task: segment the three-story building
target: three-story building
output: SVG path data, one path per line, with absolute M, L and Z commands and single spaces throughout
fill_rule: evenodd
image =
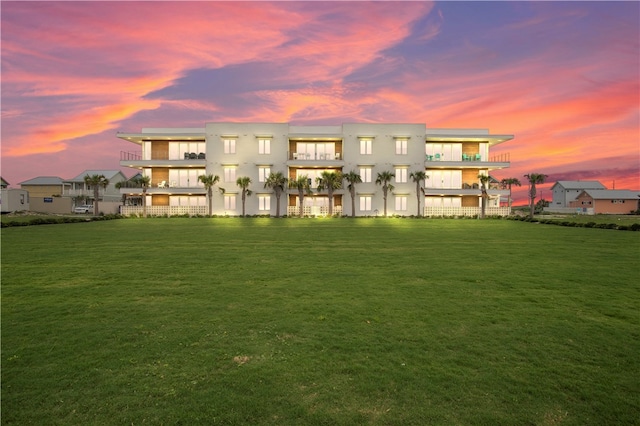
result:
M 206 190 L 197 177 L 204 174 L 218 175 L 220 179 L 213 196 L 213 213 L 220 215 L 238 215 L 243 210 L 240 202 L 241 190 L 235 183 L 240 176 L 250 177 L 253 195 L 246 199 L 246 214 L 276 215 L 276 200 L 272 190 L 265 187 L 265 181 L 271 172 L 280 172 L 292 182 L 303 175 L 309 180 L 311 192 L 303 197 L 304 215 L 327 215 L 329 202 L 327 191 L 317 191 L 317 179 L 325 170 L 346 173 L 353 171 L 360 175 L 362 182 L 356 185 L 355 216 L 382 216 L 384 202 L 381 187 L 375 180 L 381 172 L 390 172 L 394 178 L 389 182 L 393 187 L 387 198 L 387 215 L 409 216 L 417 213 L 419 201 L 421 214 L 456 216 L 478 214 L 481 203 L 481 186 L 478 176 L 509 166 L 509 154 L 491 156 L 490 151 L 494 145 L 513 139 L 513 135 L 491 135 L 486 129 L 427 129 L 424 124 L 385 124 L 345 123 L 339 126 L 297 126 L 286 123 L 207 123 L 204 128 L 143 128 L 141 133 L 118 133 L 117 137 L 139 145 L 139 151 L 121 153 L 121 165 L 136 168 L 150 178 L 151 185 L 146 191 L 148 215 L 207 214 Z M 333 193 L 334 214 L 351 215 L 351 196 L 345 185 Z M 490 187 L 487 192 L 489 197 L 486 214 L 509 214 L 507 207 L 500 207 L 499 197 L 508 195 L 508 190 Z M 290 215 L 299 215 L 299 191 L 291 189 L 282 198 L 281 210 Z M 411 178 L 411 173 L 423 170 L 428 177 L 421 183 L 420 198 L 416 194 L 416 184 Z M 141 206 L 123 207 L 123 214 L 140 213 Z M 132 196 L 141 196 L 141 189 L 123 188 L 122 192 Z

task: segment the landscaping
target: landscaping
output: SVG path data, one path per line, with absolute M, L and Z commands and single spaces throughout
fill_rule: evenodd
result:
M 593 227 L 571 227 L 512 220 L 485 220 L 370 218 L 306 219 L 242 218 L 155 218 L 90 221 L 42 226 L 15 226 L 2 228 L 2 424 L 100 425 L 141 424 L 467 425 L 635 425 L 640 417 L 640 263 L 640 234 Z

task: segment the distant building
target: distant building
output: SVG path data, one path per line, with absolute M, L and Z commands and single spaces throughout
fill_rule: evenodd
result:
M 0 177 L 0 188 L 6 188 L 10 185 L 9 184 L 4 178 Z
M 64 181 L 65 185 L 64 196 L 87 198 L 93 198 L 93 189 L 85 183 L 85 176 L 104 175 L 109 182 L 106 188 L 99 188 L 99 193 L 101 201 L 120 201 L 122 197 L 119 189 L 115 187 L 117 183 L 127 181 L 126 176 L 121 172 L 117 170 L 86 170 L 74 178 Z
M 553 198 L 549 207 L 551 209 L 562 208 L 566 208 L 570 207 L 570 203 L 576 199 L 584 190 L 602 190 L 607 188 L 598 181 L 557 181 L 551 188 Z
M 570 206 L 587 214 L 627 214 L 636 211 L 640 208 L 640 191 L 595 189 L 597 190 L 583 190 L 574 201 L 570 202 Z
M 48 197 L 61 196 L 64 192 L 65 183 L 60 177 L 50 176 L 41 176 L 20 183 L 21 189 L 28 190 L 30 197 Z

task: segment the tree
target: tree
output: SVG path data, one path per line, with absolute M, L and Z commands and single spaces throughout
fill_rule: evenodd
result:
M 416 184 L 417 208 L 417 216 L 421 216 L 420 204 L 421 192 L 424 196 L 424 190 L 420 184 L 421 182 L 428 178 L 428 177 L 424 171 L 416 171 L 410 173 L 410 177 Z
M 208 207 L 209 216 L 212 216 L 213 212 L 212 211 L 212 206 L 213 186 L 218 183 L 220 179 L 218 175 L 209 174 L 207 175 L 199 175 L 198 180 L 203 183 L 205 189 L 207 193 Z
M 298 190 L 299 210 L 299 216 L 302 217 L 304 216 L 304 202 L 303 204 L 305 193 L 310 195 L 311 189 L 309 181 L 309 177 L 306 175 L 301 175 L 303 176 L 298 176 L 298 178 L 289 182 L 289 186 Z
M 280 199 L 282 194 L 285 190 L 287 186 L 288 180 L 283 174 L 282 172 L 271 172 L 265 181 L 264 188 L 272 188 L 276 197 L 276 217 L 280 217 Z
M 328 210 L 328 214 L 330 217 L 333 216 L 333 194 L 334 190 L 341 188 L 343 179 L 341 171 L 328 171 L 326 170 L 321 173 L 321 176 L 316 179 L 318 184 L 317 189 L 319 191 L 327 190 L 329 203 Z
M 511 195 L 511 189 L 513 185 L 520 187 L 521 186 L 521 182 L 516 178 L 506 178 L 501 180 L 501 184 L 503 188 L 505 187 L 509 189 L 508 203 L 509 211 L 511 211 L 512 198 Z
M 491 178 L 488 174 L 479 174 L 478 179 L 480 180 L 481 188 L 481 218 L 485 217 L 486 206 L 488 198 L 487 188 Z
M 251 183 L 251 178 L 246 176 L 242 176 L 237 178 L 236 183 L 241 189 L 242 211 L 242 216 L 245 216 L 245 207 L 246 197 L 251 195 L 252 191 L 248 189 L 248 188 Z
M 143 175 L 135 179 L 136 184 L 140 185 L 142 189 L 142 197 L 143 213 L 143 217 L 146 218 L 147 217 L 146 204 L 146 195 L 147 189 L 150 185 L 151 180 L 149 176 L 148 176 Z
M 351 171 L 343 175 L 343 177 L 348 183 L 348 189 L 350 193 L 351 197 L 351 216 L 355 218 L 355 204 L 356 184 L 363 182 L 360 175 L 354 171 Z
M 93 190 L 94 206 L 94 215 L 98 215 L 99 211 L 98 206 L 99 195 L 99 191 L 100 187 L 106 188 L 109 184 L 109 180 L 102 174 L 95 174 L 90 176 L 85 174 L 84 181 L 87 186 Z
M 384 216 L 387 217 L 387 196 L 388 192 L 394 190 L 394 186 L 389 183 L 395 176 L 395 174 L 388 171 L 384 171 L 377 174 L 376 184 L 381 185 L 383 193 L 384 209 Z
M 530 214 L 530 218 L 533 218 L 535 209 L 535 200 L 537 193 L 536 184 L 541 184 L 545 182 L 547 175 L 544 174 L 534 173 L 523 175 L 529 180 L 529 198 Z
M 115 183 L 115 188 L 119 190 L 122 188 L 126 188 L 127 182 L 125 181 L 120 181 Z M 126 193 L 122 193 L 122 197 L 121 200 L 123 207 L 126 203 L 127 195 Z

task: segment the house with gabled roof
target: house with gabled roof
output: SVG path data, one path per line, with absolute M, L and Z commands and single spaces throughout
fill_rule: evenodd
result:
M 62 178 L 54 176 L 40 176 L 20 183 L 21 189 L 28 190 L 30 197 L 54 197 L 61 196 L 64 192 L 66 184 Z
M 576 199 L 584 190 L 602 190 L 607 188 L 603 184 L 598 181 L 557 181 L 551 188 L 553 198 L 549 207 L 553 209 L 558 208 L 566 208 L 571 207 L 570 203 Z
M 592 214 L 627 214 L 637 211 L 640 207 L 640 191 L 624 190 L 589 189 L 582 191 L 574 201 L 570 202 L 570 206 L 576 209 L 580 209 L 583 213 Z
M 121 198 L 120 189 L 115 187 L 118 182 L 128 181 L 127 180 L 126 176 L 121 172 L 117 170 L 85 170 L 85 171 L 73 178 L 64 181 L 66 185 L 63 196 L 93 198 L 93 189 L 85 183 L 85 176 L 102 175 L 109 181 L 109 183 L 106 188 L 100 188 L 99 191 L 102 201 L 119 201 Z
M 0 176 L 0 188 L 2 188 L 3 189 L 8 187 L 9 185 L 9 184 L 5 179 Z

